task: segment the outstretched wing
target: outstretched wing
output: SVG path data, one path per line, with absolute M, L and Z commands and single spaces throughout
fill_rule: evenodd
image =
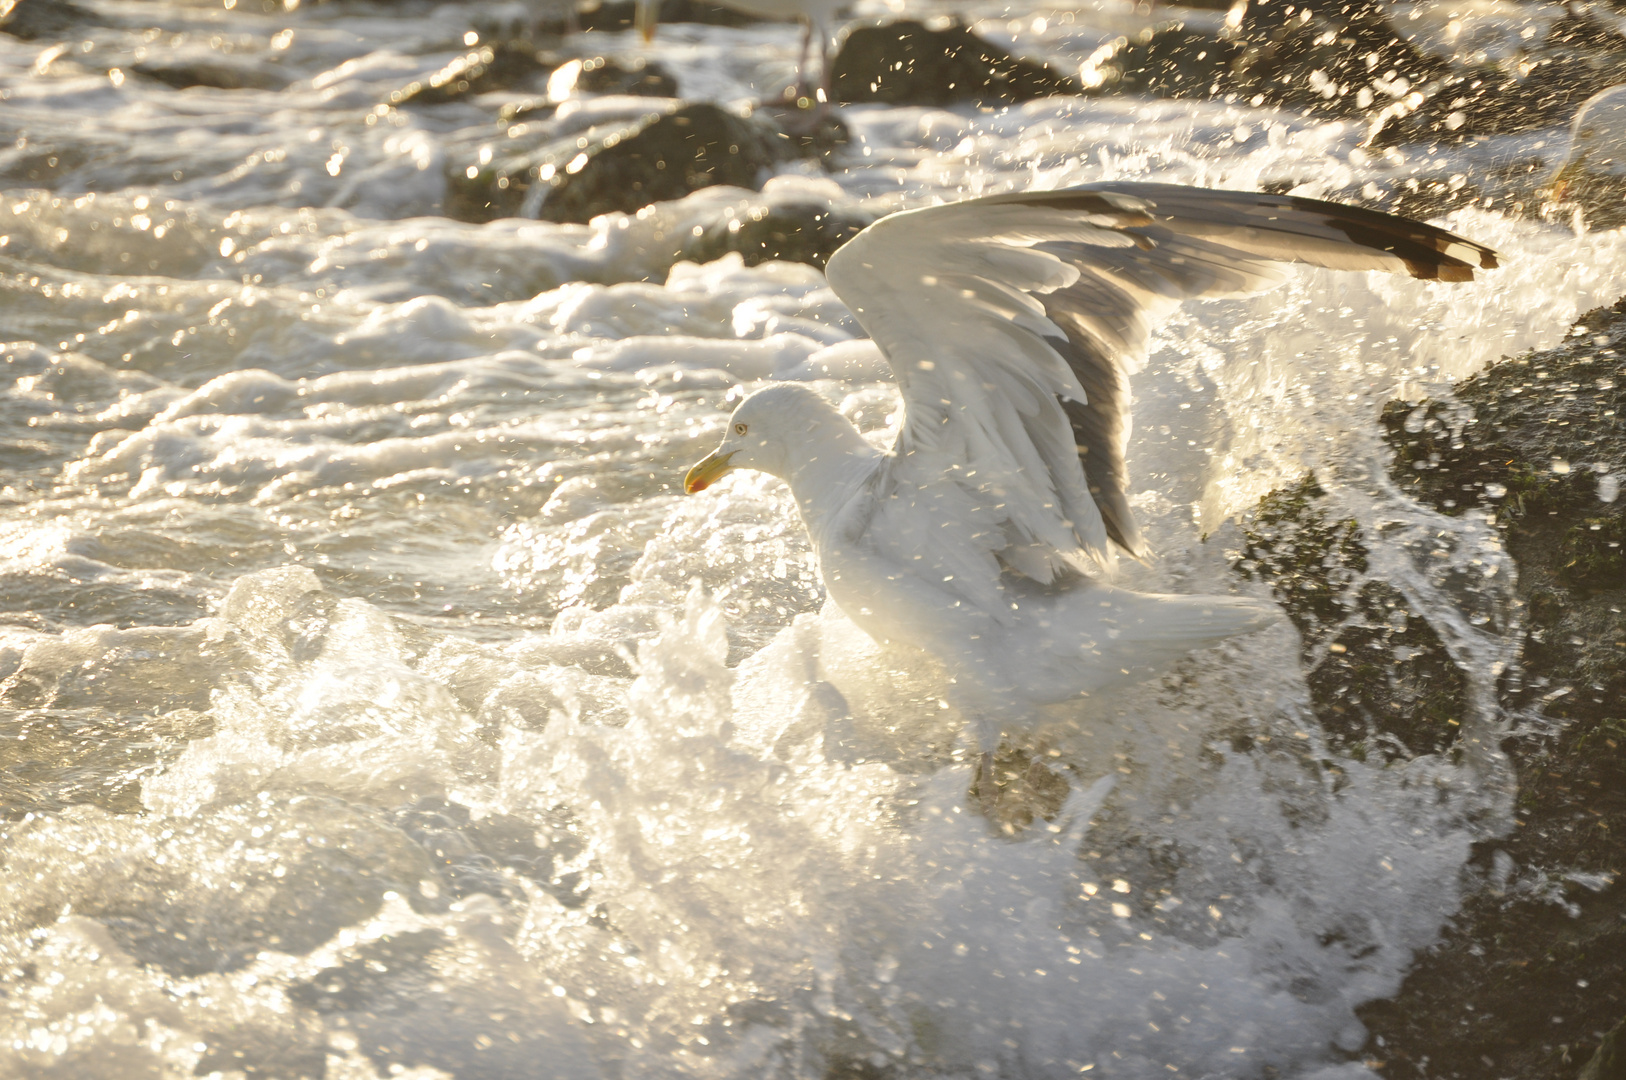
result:
M 1281 282 L 1285 263 L 1406 273 L 1419 278 L 1462 281 L 1497 263 L 1492 250 L 1429 225 L 1372 211 L 1304 198 L 1145 183 L 1100 183 L 1058 191 L 995 196 L 894 214 L 870 226 L 837 252 L 827 266 L 828 281 L 887 357 L 904 399 L 906 417 L 880 482 L 871 532 L 975 602 L 991 601 L 1000 563 L 1045 583 L 1061 568 L 1110 564 L 1112 543 L 1139 557 L 1145 548 L 1128 506 L 1124 454 L 1130 427 L 1128 376 L 1144 356 L 1151 328 L 1185 298 L 1247 295 Z

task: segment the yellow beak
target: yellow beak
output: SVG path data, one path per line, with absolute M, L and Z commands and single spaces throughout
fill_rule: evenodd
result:
M 735 452 L 724 453 L 720 452 L 713 452 L 690 469 L 685 476 L 684 489 L 686 494 L 693 494 L 703 490 L 715 482 L 730 470 L 729 460 L 733 457 Z
M 651 42 L 654 38 L 658 22 L 659 0 L 638 0 L 635 6 L 634 25 L 645 43 Z

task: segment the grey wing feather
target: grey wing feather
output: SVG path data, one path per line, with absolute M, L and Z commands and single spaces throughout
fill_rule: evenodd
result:
M 1117 249 L 1069 242 L 1040 245 L 1081 270 L 1080 282 L 1041 297 L 1047 317 L 1066 334 L 1066 343 L 1051 341 L 1072 369 L 1086 395 L 1086 402 L 1063 400 L 1089 487 L 1111 541 L 1138 558 L 1146 549 L 1128 504 L 1128 477 L 1125 454 L 1131 428 L 1130 361 L 1144 354 L 1151 328 L 1183 299 L 1250 295 L 1280 283 L 1283 263 L 1300 262 L 1329 268 L 1402 270 L 1417 279 L 1472 280 L 1474 267 L 1495 268 L 1495 251 L 1430 225 L 1359 208 L 1305 198 L 1144 183 L 1101 183 L 1063 191 L 996 197 L 1059 209 L 1094 209 L 1101 192 L 1146 200 L 1150 221 L 1119 230 L 1140 239 L 1135 247 Z
M 995 196 L 894 214 L 875 223 L 834 254 L 827 267 L 827 279 L 892 365 L 905 405 L 904 424 L 876 484 L 882 492 L 869 526 L 875 543 L 891 543 L 905 565 L 931 567 L 932 583 L 1006 618 L 997 593 L 1001 565 L 1045 583 L 1063 569 L 1109 564 L 1114 545 L 1142 557 L 1146 549 L 1129 508 L 1125 454 L 1131 423 L 1129 378 L 1145 355 L 1151 330 L 1184 299 L 1248 295 L 1281 282 L 1288 262 L 1345 270 L 1377 270 L 1456 282 L 1497 264 L 1491 249 L 1426 224 L 1313 199 L 1116 181 L 1065 190 Z

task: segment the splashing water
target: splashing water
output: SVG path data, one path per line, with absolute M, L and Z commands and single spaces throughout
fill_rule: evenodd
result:
M 1315 193 L 1440 171 L 1490 172 L 1541 134 L 1460 151 L 1361 153 L 1354 129 L 1223 103 L 1053 99 L 997 112 L 870 106 L 844 110 L 855 141 L 838 172 L 787 165 L 761 195 L 723 188 L 584 227 L 509 220 L 476 227 L 437 217 L 448 168 L 492 136 L 490 102 L 373 112 L 374 104 L 457 53 L 466 25 L 454 7 L 375 14 L 338 4 L 275 14 L 150 4 L 163 34 L 103 27 L 57 55 L 0 36 L 0 338 L 4 366 L 0 521 L 0 1075 L 22 1077 L 784 1078 L 1278 1076 L 1344 1080 L 1366 1075 L 1357 1005 L 1387 995 L 1456 907 L 1470 844 L 1502 829 L 1512 792 L 1497 751 L 1496 677 L 1510 657 L 1513 569 L 1484 516 L 1442 517 L 1415 504 L 1390 480 L 1376 413 L 1391 398 L 1441 392 L 1500 356 L 1557 341 L 1576 314 L 1626 292 L 1626 241 L 1472 209 L 1445 223 L 1505 253 L 1504 267 L 1467 286 L 1305 271 L 1266 297 L 1191 306 L 1163 329 L 1135 385 L 1134 504 L 1159 560 L 1123 572 L 1129 587 L 1192 592 L 1259 590 L 1233 570 L 1238 515 L 1309 470 L 1367 541 L 1370 577 L 1391 583 L 1436 630 L 1469 685 L 1460 753 L 1362 761 L 1331 742 L 1312 715 L 1296 635 L 1286 624 L 1185 660 L 1164 677 L 1053 710 L 1025 754 L 1028 812 L 995 825 L 979 813 L 943 669 L 878 649 L 829 607 L 787 491 L 764 477 L 737 473 L 694 500 L 677 494 L 682 468 L 710 447 L 739 388 L 770 377 L 807 379 L 880 439 L 896 400 L 818 271 L 789 264 L 685 263 L 668 239 L 713 227 L 758 198 L 797 198 L 892 209 L 936 198 L 1120 177 L 1250 187 L 1285 177 Z M 690 95 L 748 98 L 791 70 L 794 27 L 685 28 L 655 51 Z M 202 47 L 262 73 L 265 89 L 179 91 L 120 71 Z M 1046 47 L 1082 57 L 1132 17 L 1107 7 L 1037 32 Z

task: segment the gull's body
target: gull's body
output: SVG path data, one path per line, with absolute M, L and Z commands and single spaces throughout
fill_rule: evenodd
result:
M 880 452 L 818 394 L 797 385 L 770 386 L 740 403 L 719 449 L 689 472 L 686 488 L 699 491 L 730 468 L 758 468 L 788 481 L 814 546 L 831 600 L 878 642 L 930 652 L 955 674 L 950 696 L 973 724 L 986 761 L 1005 728 L 1026 726 L 1036 709 L 1138 674 L 1195 648 L 1275 621 L 1274 606 L 1238 597 L 1146 595 L 1116 588 L 1091 575 L 1111 571 L 1114 545 L 1139 558 L 1148 554 L 1127 503 L 1128 375 L 1144 355 L 1150 327 L 1185 298 L 1250 294 L 1280 282 L 1285 261 L 1467 281 L 1474 267 L 1494 267 L 1494 252 L 1433 227 L 1365 210 L 1291 197 L 1127 183 L 986 198 L 892 215 L 861 232 L 829 261 L 828 278 L 893 367 L 906 409 L 896 443 Z

